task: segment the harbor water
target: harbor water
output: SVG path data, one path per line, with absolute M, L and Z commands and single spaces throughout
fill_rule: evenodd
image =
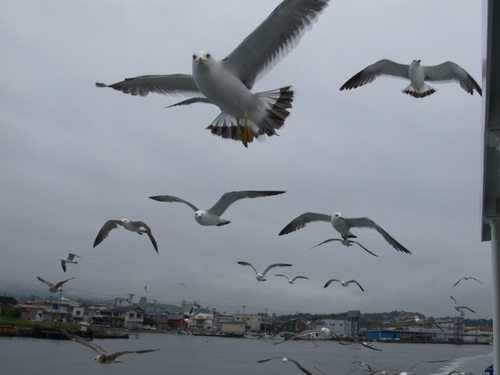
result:
M 373 346 L 383 351 L 374 351 L 358 344 L 342 345 L 335 341 L 317 341 L 316 345 L 311 341 L 288 341 L 274 346 L 277 341 L 269 339 L 245 339 L 153 333 L 140 333 L 137 338 L 132 334 L 129 339 L 95 339 L 94 342 L 102 347 L 109 353 L 126 350 L 161 349 L 156 352 L 141 354 L 127 354 L 120 357 L 122 364 L 101 365 L 94 360 L 96 353 L 92 349 L 72 341 L 13 337 L 0 337 L 0 353 L 1 373 L 5 375 L 46 374 L 54 375 L 107 374 L 133 375 L 142 374 L 237 374 L 241 375 L 270 374 L 304 374 L 292 363 L 284 363 L 278 359 L 263 363 L 256 361 L 273 357 L 288 357 L 297 361 L 313 374 L 345 375 L 356 368 L 355 374 L 363 374 L 362 368 L 352 361 L 360 361 L 370 365 L 373 370 L 386 369 L 405 371 L 418 362 L 440 360 L 448 360 L 442 363 L 422 363 L 412 370 L 412 374 L 446 375 L 452 371 L 468 372 L 478 375 L 493 361 L 492 346 L 482 345 L 420 344 L 389 343 L 375 342 Z

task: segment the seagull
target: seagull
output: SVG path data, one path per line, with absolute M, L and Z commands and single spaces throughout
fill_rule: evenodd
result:
M 383 369 L 372 372 L 371 371 L 371 375 L 381 372 L 386 373 L 391 373 L 397 375 L 409 375 L 414 368 L 419 365 L 425 363 L 440 363 L 449 361 L 447 360 L 432 360 L 430 361 L 425 361 L 419 362 L 414 365 L 407 370 L 408 371 L 403 371 L 388 369 Z
M 192 74 L 148 75 L 131 78 L 111 85 L 96 83 L 97 87 L 109 87 L 127 94 L 145 96 L 152 92 L 163 94 L 203 95 L 186 100 L 174 105 L 184 105 L 200 102 L 211 103 L 219 107 L 222 112 L 207 128 L 213 133 L 222 137 L 241 141 L 245 147 L 256 138 L 266 135 L 271 136 L 282 126 L 289 113 L 287 109 L 291 107 L 294 93 L 289 85 L 275 90 L 254 93 L 250 91 L 257 80 L 261 78 L 267 73 L 296 46 L 303 35 L 313 24 L 328 5 L 329 0 L 284 0 L 271 14 L 224 59 L 218 61 L 210 52 L 203 51 L 194 53 L 192 57 Z
M 275 274 L 275 276 L 279 276 L 284 277 L 288 280 L 289 284 L 294 284 L 294 281 L 297 279 L 309 279 L 308 277 L 302 276 L 295 276 L 295 277 L 291 279 L 285 275 L 281 274 Z
M 364 371 L 370 371 L 371 373 L 372 369 L 371 366 L 369 364 L 359 361 L 354 361 L 350 363 L 355 364 L 357 364 L 362 367 L 366 367 L 366 370 Z
M 77 255 L 70 252 L 66 259 L 60 259 L 62 268 L 63 268 L 63 271 L 66 272 L 66 263 L 68 263 L 77 264 L 78 262 L 74 260 L 74 257 L 82 258 Z
M 452 286 L 454 287 L 462 280 L 467 280 L 471 279 L 476 281 L 480 283 L 480 284 L 484 284 L 484 283 L 473 277 L 469 276 L 466 276 L 461 278 Z
M 189 313 L 185 315 L 189 316 L 188 317 L 184 319 L 186 323 L 190 324 L 194 322 L 194 320 L 193 318 L 201 312 L 207 309 L 208 307 L 208 306 L 204 308 L 201 306 L 197 304 L 194 304 L 190 309 Z
M 312 249 L 329 242 L 334 241 L 340 241 L 344 246 L 348 247 L 352 246 L 353 243 L 358 245 L 363 249 L 372 255 L 378 257 L 378 255 L 377 255 L 366 248 L 358 242 L 350 239 L 338 238 L 332 238 L 326 240 L 311 248 Z
M 84 339 L 65 330 L 61 329 L 61 331 L 69 340 L 77 342 L 90 348 L 97 352 L 98 354 L 95 359 L 97 361 L 101 364 L 122 363 L 118 359 L 118 357 L 127 354 L 132 353 L 139 354 L 157 351 L 161 349 L 154 349 L 131 351 L 122 351 L 111 354 L 107 354 L 105 350 L 101 347 L 95 343 L 84 340 Z
M 119 225 L 126 229 L 137 233 L 141 235 L 144 233 L 146 233 L 150 239 L 157 253 L 158 253 L 158 249 L 156 241 L 153 236 L 150 227 L 141 221 L 131 221 L 127 219 L 122 219 L 120 220 L 108 220 L 103 226 L 100 230 L 95 240 L 93 247 L 95 247 L 104 240 L 108 236 L 110 231 L 118 227 Z
M 269 361 L 275 359 L 281 359 L 283 363 L 293 362 L 291 363 L 293 363 L 303 372 L 310 375 L 314 375 L 306 369 L 299 363 L 295 360 L 288 357 L 272 357 L 267 359 L 256 361 L 259 363 L 261 363 Z
M 219 200 L 211 208 L 206 210 L 197 208 L 196 206 L 189 202 L 180 198 L 174 196 L 164 195 L 152 196 L 148 198 L 162 202 L 176 202 L 183 203 L 192 208 L 195 212 L 194 218 L 201 226 L 221 226 L 229 224 L 230 221 L 219 218 L 231 204 L 238 200 L 245 198 L 254 198 L 278 195 L 286 192 L 284 191 L 231 191 L 223 194 Z
M 452 296 L 450 294 L 450 298 L 455 302 L 454 308 L 455 306 L 455 310 L 459 311 L 468 310 L 473 313 L 475 313 L 475 311 L 466 306 L 458 306 L 456 299 Z
M 347 287 L 347 286 L 352 283 L 356 284 L 364 293 L 364 290 L 360 284 L 355 280 L 354 279 L 347 281 L 343 281 L 336 279 L 329 279 L 324 286 L 324 288 L 327 288 L 331 283 L 335 281 L 340 282 L 343 287 Z
M 253 265 L 247 262 L 243 261 L 239 261 L 238 264 L 243 265 L 249 266 L 253 268 L 256 274 L 256 279 L 259 281 L 266 281 L 265 276 L 267 272 L 271 269 L 275 267 L 288 267 L 293 265 L 291 264 L 281 263 L 277 263 L 269 265 L 265 270 L 264 272 L 260 273 L 259 273 Z
M 350 232 L 350 228 L 361 227 L 365 227 L 377 230 L 384 238 L 387 242 L 397 250 L 411 255 L 411 252 L 398 242 L 376 223 L 368 217 L 350 218 L 345 218 L 341 213 L 336 212 L 331 215 L 309 212 L 307 212 L 294 219 L 286 226 L 282 229 L 279 235 L 287 234 L 305 227 L 309 222 L 320 221 L 330 222 L 333 227 L 339 232 L 344 240 L 357 237 Z
M 410 80 L 411 82 L 402 92 L 417 98 L 422 98 L 432 94 L 436 91 L 435 89 L 425 83 L 426 81 L 437 82 L 456 81 L 464 90 L 472 95 L 475 89 L 482 96 L 482 90 L 475 80 L 460 66 L 450 61 L 445 62 L 441 64 L 432 66 L 427 66 L 421 65 L 421 60 L 413 60 L 410 65 L 400 64 L 387 59 L 382 59 L 360 71 L 341 86 L 340 90 L 356 88 L 373 81 L 380 75 L 385 75 L 394 76 Z
M 347 339 L 353 341 L 350 343 L 343 343 L 342 341 L 338 341 L 339 344 L 344 345 L 349 345 L 353 343 L 357 343 L 365 347 L 375 351 L 382 351 L 382 349 L 380 349 L 373 347 L 373 343 L 365 342 L 361 341 L 358 339 L 352 336 L 343 333 L 344 337 L 345 335 Z
M 49 287 L 48 290 L 49 291 L 53 293 L 59 292 L 62 291 L 62 285 L 68 281 L 74 279 L 74 277 L 71 278 L 63 281 L 61 281 L 54 285 L 54 284 L 45 280 L 39 276 L 37 276 L 37 279 L 42 282 L 46 284 Z
M 475 375 L 474 373 L 468 372 L 462 372 L 454 370 L 450 372 L 449 371 L 448 375 L 458 374 L 459 375 Z

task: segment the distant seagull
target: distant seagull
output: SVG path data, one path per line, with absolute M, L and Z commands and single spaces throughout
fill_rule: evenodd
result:
M 425 66 L 420 64 L 422 60 L 413 60 L 410 65 L 400 64 L 387 59 L 383 59 L 367 67 L 355 75 L 342 85 L 340 90 L 356 88 L 373 81 L 379 76 L 386 75 L 408 79 L 412 82 L 402 92 L 417 98 L 422 98 L 432 94 L 436 91 L 435 89 L 425 83 L 426 81 L 435 82 L 445 82 L 454 81 L 458 83 L 464 90 L 472 95 L 475 89 L 482 96 L 482 90 L 475 80 L 460 66 L 450 61 L 445 62 L 441 64 L 432 66 Z
M 188 317 L 184 319 L 186 323 L 190 324 L 194 322 L 194 317 L 208 308 L 208 306 L 204 308 L 201 306 L 197 304 L 194 304 L 190 309 L 189 313 L 187 315 Z
M 285 0 L 232 52 L 225 59 L 217 60 L 209 52 L 196 52 L 192 58 L 192 75 L 183 74 L 163 75 L 149 75 L 131 78 L 111 85 L 96 83 L 97 87 L 110 87 L 128 94 L 145 96 L 151 92 L 166 94 L 201 94 L 205 97 L 196 97 L 183 101 L 178 105 L 202 102 L 216 104 L 222 111 L 208 128 L 212 133 L 223 137 L 241 141 L 245 146 L 255 138 L 266 135 L 271 136 L 282 126 L 289 113 L 294 94 L 290 87 L 264 92 L 252 93 L 251 90 L 255 82 L 269 71 L 296 46 L 304 33 L 311 28 L 321 12 L 328 6 L 328 0 Z M 232 13 L 240 17 L 236 7 Z M 211 23 L 218 22 L 211 18 Z
M 70 252 L 66 259 L 60 259 L 62 268 L 63 268 L 63 271 L 66 272 L 66 263 L 68 263 L 77 264 L 78 262 L 74 260 L 74 256 L 75 257 L 81 258 L 78 255 L 71 253 Z
M 411 374 L 411 371 L 417 366 L 424 363 L 440 363 L 449 361 L 447 360 L 432 360 L 430 361 L 425 361 L 419 362 L 414 365 L 411 367 L 406 371 L 402 371 L 390 369 L 383 369 L 372 372 L 369 374 L 371 375 L 382 372 L 382 373 L 386 374 L 388 373 L 396 375 L 407 375 Z
M 366 367 L 366 370 L 364 371 L 370 371 L 371 373 L 372 369 L 371 366 L 369 364 L 359 361 L 354 361 L 350 363 L 355 364 L 357 364 L 362 367 Z
M 275 267 L 287 267 L 292 266 L 292 264 L 278 263 L 272 264 L 267 267 L 262 273 L 259 273 L 253 265 L 247 262 L 243 261 L 239 261 L 238 264 L 246 266 L 249 266 L 254 269 L 254 270 L 256 274 L 256 279 L 259 281 L 266 281 L 265 276 L 267 272 L 271 269 Z
M 309 279 L 308 277 L 302 276 L 296 276 L 291 279 L 287 276 L 282 274 L 275 274 L 275 276 L 280 276 L 286 278 L 288 280 L 289 284 L 294 284 L 294 281 L 297 279 Z
M 358 242 L 353 240 L 341 238 L 332 238 L 326 240 L 311 248 L 312 249 L 329 242 L 334 241 L 340 241 L 344 246 L 348 247 L 352 246 L 353 243 L 358 245 L 363 249 L 372 255 L 378 257 L 378 255 L 377 255 L 366 248 Z
M 286 227 L 282 229 L 279 235 L 287 234 L 305 227 L 309 222 L 320 221 L 330 222 L 333 227 L 339 232 L 344 240 L 357 237 L 350 232 L 350 228 L 363 227 L 374 229 L 380 233 L 389 244 L 399 251 L 409 254 L 411 254 L 411 252 L 398 242 L 376 223 L 368 217 L 350 218 L 345 218 L 341 213 L 337 212 L 331 215 L 317 213 L 307 212 L 292 220 Z
M 354 279 L 347 281 L 343 281 L 336 279 L 329 279 L 324 286 L 324 288 L 326 288 L 333 282 L 340 282 L 343 287 L 347 287 L 347 286 L 352 283 L 356 284 L 364 293 L 364 290 L 360 284 L 355 280 Z
M 144 290 L 147 294 L 148 291 L 147 286 L 145 286 L 144 289 Z
M 475 375 L 474 373 L 468 372 L 462 372 L 454 370 L 454 371 L 449 372 L 448 375 L 458 374 L 459 375 Z
M 54 285 L 54 284 L 45 280 L 39 276 L 37 276 L 37 279 L 42 282 L 46 284 L 49 287 L 48 290 L 49 291 L 53 293 L 59 292 L 62 291 L 62 285 L 68 281 L 74 279 L 75 277 L 62 281 L 61 281 Z
M 466 306 L 459 306 L 457 303 L 456 299 L 452 296 L 450 294 L 450 298 L 455 302 L 455 307 L 454 305 L 455 310 L 460 311 L 465 310 L 463 309 L 468 310 L 473 313 L 475 313 L 475 311 L 470 308 Z
M 179 285 L 185 287 L 183 288 L 187 288 L 185 284 L 180 282 L 177 282 L 176 285 Z
M 121 220 L 108 220 L 103 226 L 100 230 L 95 240 L 93 247 L 95 247 L 105 239 L 109 234 L 112 229 L 118 228 L 118 224 L 119 225 L 128 230 L 140 234 L 146 233 L 150 239 L 157 253 L 158 253 L 158 249 L 156 241 L 153 236 L 150 227 L 141 221 L 131 221 L 127 219 L 123 219 Z
M 467 280 L 471 279 L 476 281 L 480 283 L 480 284 L 484 284 L 484 283 L 473 277 L 469 276 L 466 276 L 461 278 L 452 286 L 454 287 L 462 280 Z
M 162 202 L 177 202 L 186 204 L 195 211 L 195 219 L 200 225 L 207 226 L 222 226 L 230 223 L 230 221 L 219 218 L 231 204 L 238 200 L 246 198 L 254 198 L 278 195 L 286 192 L 284 191 L 231 191 L 223 194 L 219 200 L 210 209 L 206 210 L 200 209 L 189 202 L 175 196 L 163 195 L 148 197 L 151 199 Z
M 139 354 L 157 351 L 161 349 L 138 350 L 136 351 L 122 351 L 111 354 L 107 354 L 103 348 L 96 344 L 92 342 L 84 340 L 84 339 L 65 330 L 61 329 L 61 331 L 69 340 L 77 342 L 90 348 L 97 352 L 98 354 L 95 359 L 97 361 L 102 364 L 121 363 L 118 359 L 118 357 L 127 354 L 132 353 Z
M 283 363 L 293 362 L 291 363 L 293 363 L 303 372 L 310 375 L 314 375 L 306 369 L 298 362 L 288 357 L 272 357 L 267 359 L 256 361 L 259 363 L 261 363 L 269 361 L 275 359 L 281 359 Z
M 373 343 L 369 342 L 364 342 L 352 336 L 343 333 L 343 336 L 346 336 L 340 339 L 342 340 L 345 339 L 345 338 L 353 342 L 349 343 L 343 343 L 342 341 L 338 341 L 339 344 L 344 345 L 348 345 L 353 343 L 357 343 L 369 349 L 376 351 L 382 351 L 382 349 L 377 348 L 373 346 Z

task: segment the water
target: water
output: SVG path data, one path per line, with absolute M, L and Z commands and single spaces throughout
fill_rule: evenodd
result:
M 265 339 L 240 339 L 152 333 L 141 333 L 138 340 L 132 334 L 129 339 L 97 339 L 93 341 L 109 352 L 161 348 L 158 352 L 142 354 L 128 354 L 121 357 L 122 364 L 102 365 L 93 360 L 96 354 L 93 350 L 77 343 L 65 340 L 54 340 L 27 338 L 12 338 L 0 337 L 0 369 L 2 375 L 32 374 L 43 375 L 118 374 L 122 375 L 153 374 L 224 374 L 253 375 L 257 373 L 268 374 L 303 374 L 295 365 L 275 360 L 264 363 L 257 363 L 258 360 L 279 356 L 287 356 L 296 360 L 313 374 L 321 374 L 315 367 L 329 375 L 344 375 L 360 366 L 351 364 L 352 361 L 361 361 L 368 364 L 375 370 L 386 368 L 405 371 L 418 362 L 433 360 L 450 360 L 444 363 L 420 364 L 411 372 L 416 375 L 446 375 L 453 370 L 481 375 L 484 368 L 491 364 L 493 359 L 491 346 L 479 345 L 466 345 L 377 343 L 373 344 L 382 351 L 374 351 L 356 344 L 345 346 L 333 341 L 318 341 L 316 348 L 311 341 L 290 341 L 277 345 L 272 345 L 277 341 Z M 352 374 L 363 374 L 360 369 Z

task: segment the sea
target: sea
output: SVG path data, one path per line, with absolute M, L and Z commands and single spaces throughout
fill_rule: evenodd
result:
M 109 353 L 126 350 L 161 349 L 155 352 L 140 354 L 127 354 L 120 357 L 122 363 L 103 365 L 94 360 L 96 353 L 92 349 L 73 341 L 14 337 L 0 337 L 0 375 L 80 375 L 118 374 L 122 375 L 155 374 L 233 374 L 244 375 L 267 374 L 304 374 L 301 370 L 291 362 L 283 363 L 281 357 L 288 357 L 298 362 L 311 373 L 332 375 L 365 374 L 364 367 L 352 362 L 359 361 L 368 364 L 374 371 L 388 369 L 400 372 L 408 371 L 412 366 L 420 362 L 446 360 L 439 363 L 421 363 L 410 372 L 415 375 L 446 375 L 452 371 L 481 375 L 483 370 L 493 362 L 493 346 L 483 345 L 424 344 L 374 342 L 373 346 L 382 351 L 376 351 L 357 344 L 341 345 L 337 341 L 321 340 L 313 342 L 308 340 L 288 341 L 275 345 L 276 339 L 250 339 L 156 333 L 141 333 L 137 335 L 131 334 L 128 339 L 93 339 L 96 343 Z M 256 361 L 273 357 L 279 357 L 261 364 Z

